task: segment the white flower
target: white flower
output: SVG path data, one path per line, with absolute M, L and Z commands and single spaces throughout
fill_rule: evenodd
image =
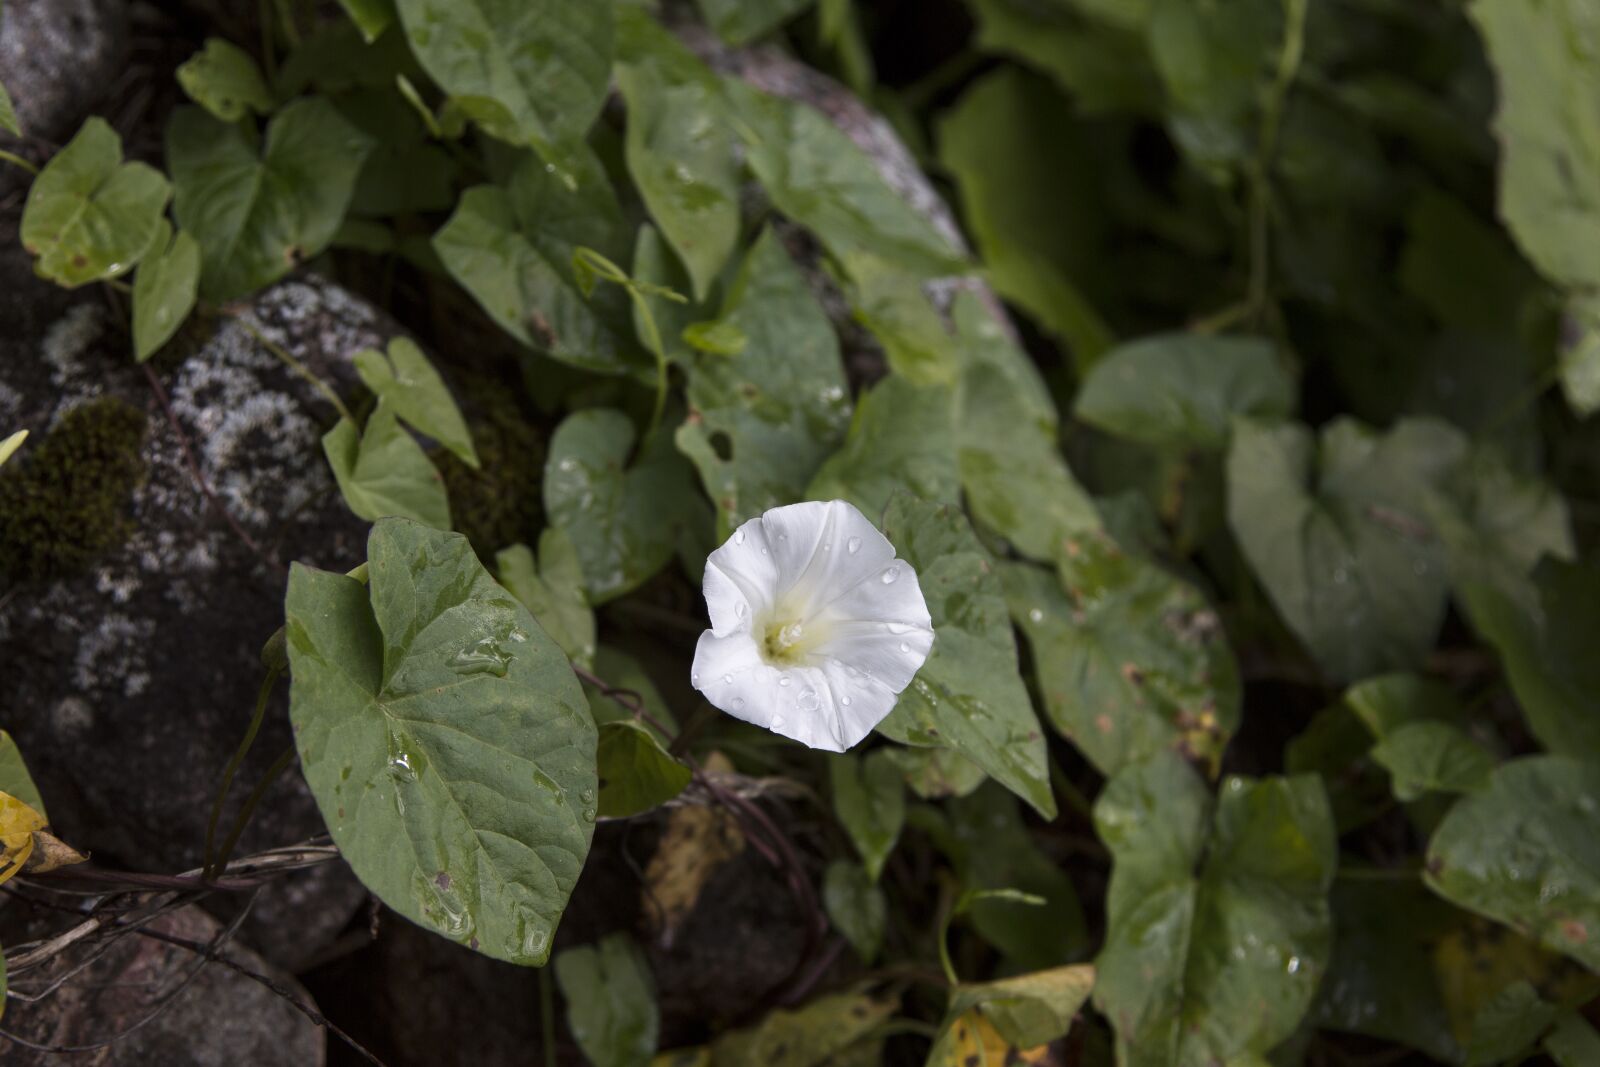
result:
M 929 612 L 912 566 L 896 559 L 894 546 L 851 503 L 836 501 L 803 503 L 776 508 L 743 524 L 707 561 L 703 586 L 712 627 L 699 638 L 691 680 L 711 703 L 730 714 L 818 749 L 843 752 L 861 741 L 889 713 L 929 654 L 934 638 Z

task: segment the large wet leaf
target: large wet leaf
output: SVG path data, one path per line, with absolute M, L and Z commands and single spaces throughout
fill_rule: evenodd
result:
M 867 328 L 882 346 L 890 371 L 919 386 L 954 384 L 960 370 L 960 348 L 941 313 L 930 300 L 929 292 L 915 274 L 867 253 L 851 252 L 845 256 L 842 273 L 850 279 L 846 289 L 854 320 Z
M 68 288 L 126 273 L 150 248 L 159 235 L 162 217 L 171 188 L 163 174 L 142 162 L 123 163 L 121 138 L 102 118 L 90 117 L 70 142 L 52 157 L 31 184 L 20 224 L 21 243 L 36 259 L 34 270 L 39 275 Z
M 360 432 L 349 419 L 342 419 L 322 439 L 323 449 L 347 505 L 358 516 L 371 522 L 389 515 L 410 518 L 443 531 L 450 528 L 449 499 L 441 477 L 417 441 L 399 423 L 391 406 L 380 402 Z
M 918 501 L 901 493 L 890 502 L 882 527 L 902 558 L 915 569 L 933 621 L 935 640 L 933 651 L 879 731 L 902 743 L 953 748 L 1006 786 L 1048 818 L 1054 818 L 1056 807 L 1049 783 L 1045 743 L 1018 667 L 1017 649 L 998 578 L 987 555 L 962 514 L 951 506 Z
M 850 409 L 838 340 L 827 317 L 810 292 L 805 279 L 772 231 L 759 237 L 740 270 L 722 310 L 721 320 L 739 331 L 747 341 L 736 356 L 698 352 L 689 373 L 689 419 L 677 432 L 677 445 L 694 463 L 717 510 L 720 536 L 725 538 L 737 524 L 773 507 L 802 499 L 816 470 L 842 438 Z
M 1118 437 L 1150 445 L 1215 449 L 1225 448 L 1232 416 L 1283 417 L 1290 415 L 1295 401 L 1293 383 L 1268 342 L 1255 338 L 1168 334 L 1133 341 L 1107 352 L 1084 381 L 1075 403 L 1076 416 Z
M 620 373 L 645 367 L 645 358 L 633 342 L 625 295 L 618 287 L 604 286 L 587 298 L 578 287 L 572 264 L 575 249 L 588 246 L 618 261 L 621 241 L 620 211 L 597 158 L 584 153 L 579 188 L 570 190 L 531 156 L 517 166 L 505 186 L 483 185 L 465 190 L 450 220 L 433 236 L 433 247 L 446 268 L 498 325 L 517 340 L 565 362 L 593 371 Z
M 967 265 L 952 243 L 884 181 L 874 162 L 827 117 L 808 105 L 764 94 L 739 82 L 727 81 L 724 86 L 736 107 L 747 150 L 746 160 L 778 210 L 814 233 L 837 259 L 844 261 L 854 252 L 886 260 L 924 277 L 960 273 Z
M 893 373 L 861 395 L 843 447 L 826 461 L 811 482 L 806 494 L 809 499 L 845 499 L 870 516 L 881 515 L 893 493 L 903 491 L 934 502 L 956 502 L 960 492 L 956 449 L 954 399 L 948 386 L 918 386 Z
M 610 934 L 597 943 L 559 952 L 553 964 L 557 981 L 566 1001 L 569 1030 L 590 1064 L 600 1067 L 647 1067 L 656 1050 L 659 1026 L 654 980 L 644 953 L 626 932 Z
M 1120 1063 L 1200 1065 L 1249 1054 L 1261 1055 L 1294 1032 L 1310 1004 L 1330 957 L 1332 933 L 1327 897 L 1337 859 L 1335 828 L 1321 781 L 1313 776 L 1225 780 L 1214 807 L 1199 777 L 1173 752 L 1127 767 L 1109 783 L 1095 805 L 1095 825 L 1114 856 L 1107 902 L 1108 937 L 1099 957 L 1095 1002 L 1116 1029 Z
M 598 605 L 638 587 L 671 560 L 684 518 L 684 501 L 692 495 L 692 471 L 668 443 L 664 431 L 644 445 L 631 467 L 627 465 L 637 435 L 631 418 L 616 409 L 590 409 L 568 416 L 551 437 L 544 481 L 544 504 L 552 524 L 568 533 L 580 561 L 590 602 Z
M 1237 668 L 1218 617 L 1197 589 L 1151 563 L 1124 552 L 1103 535 L 1091 534 L 1071 542 L 1060 563 L 1060 577 L 1026 564 L 1004 564 L 1001 573 L 1011 614 L 1027 637 L 1045 705 L 1058 730 L 1074 742 L 1103 774 L 1109 775 L 1160 750 L 1172 748 L 1215 771 L 1239 720 L 1240 686 Z
M 717 77 L 642 8 L 625 5 L 618 11 L 618 86 L 628 108 L 625 148 L 629 171 L 653 218 L 688 270 L 696 298 L 703 299 L 735 249 L 739 233 L 739 172 L 727 110 Z
M 1466 796 L 1453 807 L 1430 841 L 1425 876 L 1429 887 L 1456 904 L 1505 923 L 1554 950 L 1568 954 L 1591 969 L 1600 969 L 1600 768 L 1563 756 L 1526 757 L 1504 764 L 1492 774 L 1487 789 Z
M 1425 503 L 1466 457 L 1466 439 L 1445 424 L 1429 419 L 1406 419 L 1382 436 L 1346 418 L 1323 428 L 1319 444 L 1304 425 L 1238 421 L 1227 459 L 1229 523 L 1246 557 L 1284 619 L 1333 680 L 1350 681 L 1387 670 L 1415 667 L 1432 647 L 1444 615 L 1446 588 L 1444 557 Z
M 610 78 L 614 31 L 613 0 L 398 0 L 396 7 L 415 56 L 430 76 L 449 94 L 454 105 L 497 139 L 538 149 L 554 166 L 565 169 L 604 102 Z M 581 174 L 563 170 L 568 183 L 583 181 Z
M 384 903 L 409 919 L 490 956 L 523 964 L 542 964 L 589 847 L 596 812 L 595 725 L 566 657 L 520 604 L 488 576 L 465 537 L 390 518 L 377 523 L 368 540 L 368 588 L 352 578 L 295 564 L 286 601 L 291 686 L 290 711 L 303 771 L 336 844 L 356 874 Z
M 322 98 L 299 98 L 278 111 L 267 125 L 264 147 L 249 124 L 225 123 L 196 106 L 175 110 L 166 131 L 166 152 L 174 188 L 174 215 L 179 225 L 200 243 L 202 254 L 201 292 L 211 300 L 228 300 L 266 286 L 322 251 L 338 231 L 372 141 Z
M 960 478 L 973 517 L 1011 540 L 1022 553 L 1042 561 L 1054 561 L 1067 537 L 1098 528 L 1100 520 L 1091 501 L 1068 468 L 1057 441 L 1057 415 L 1047 389 L 1032 361 L 1008 337 L 975 293 L 958 293 L 952 312 L 966 359 L 957 406 Z

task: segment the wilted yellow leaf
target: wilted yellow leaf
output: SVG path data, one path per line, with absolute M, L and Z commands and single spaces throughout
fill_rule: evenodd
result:
M 703 887 L 720 866 L 745 850 L 745 840 L 734 817 L 723 808 L 687 805 L 671 810 L 662 838 L 645 871 L 651 920 L 663 943 L 670 945 L 679 924 L 693 909 Z
M 34 848 L 34 832 L 47 826 L 45 818 L 25 802 L 7 793 L 0 792 L 0 883 L 5 882 L 15 874 L 29 858 Z
M 31 857 L 25 861 L 24 869 L 25 873 L 44 873 L 58 868 L 86 862 L 88 857 L 46 831 L 40 830 L 33 833 L 34 848 Z
M 929 1055 L 926 1067 L 1051 1067 L 1060 1062 L 1049 1043 L 1029 1048 L 1019 1048 L 1006 1040 L 979 1008 L 974 1008 L 955 1017 L 940 1035 Z

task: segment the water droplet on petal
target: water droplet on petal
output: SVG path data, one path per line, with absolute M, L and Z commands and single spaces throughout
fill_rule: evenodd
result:
M 886 622 L 884 625 L 885 630 L 890 634 L 899 635 L 907 633 L 913 628 L 910 625 L 896 622 Z
M 842 706 L 849 706 L 853 703 L 853 699 L 849 696 L 843 696 L 839 699 Z
M 896 566 L 891 566 L 882 573 L 880 579 L 883 584 L 890 584 L 896 581 L 899 576 L 899 568 Z
M 732 702 L 733 706 L 735 710 L 742 710 L 747 703 L 744 697 L 735 697 Z
M 800 710 L 809 712 L 818 710 L 820 703 L 818 695 L 814 689 L 808 688 L 799 693 L 796 703 Z
M 763 556 L 770 555 L 768 547 L 763 547 L 761 551 Z
M 911 650 L 911 646 L 905 642 L 900 642 L 899 648 L 902 653 L 909 653 Z
M 692 672 L 691 677 L 691 685 L 698 687 L 699 685 L 699 679 L 700 677 L 697 672 Z
M 856 554 L 861 549 L 862 541 L 860 537 L 852 537 L 847 540 L 846 544 L 847 552 L 852 555 Z
M 734 545 L 744 545 L 746 537 L 745 531 L 741 528 L 734 534 Z
M 722 678 L 723 684 L 731 684 L 734 680 L 732 674 L 725 674 Z
M 823 544 L 823 550 L 826 551 L 831 552 L 831 542 Z
M 791 685 L 792 679 L 786 675 L 782 675 L 778 680 L 779 687 L 787 687 Z
M 787 535 L 784 533 L 778 533 L 777 540 L 781 543 L 787 541 Z
M 735 613 L 737 618 L 742 619 L 746 616 L 748 610 L 748 606 L 745 602 L 741 601 L 735 605 Z

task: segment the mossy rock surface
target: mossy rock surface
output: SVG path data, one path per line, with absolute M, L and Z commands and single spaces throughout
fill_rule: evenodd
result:
M 344 507 L 320 449 L 320 436 L 336 417 L 329 403 L 250 334 L 254 329 L 347 394 L 357 383 L 350 357 L 363 348 L 381 347 L 398 328 L 368 304 L 313 277 L 281 283 L 242 308 L 250 327 L 228 318 L 150 365 L 170 405 L 171 419 L 142 369 L 133 364 L 126 334 L 98 293 L 65 294 L 34 278 L 21 252 L 0 254 L 0 312 L 11 327 L 0 339 L 0 425 L 32 431 L 28 445 L 0 473 L 0 670 L 7 684 L 0 719 L 25 751 L 61 836 L 103 860 L 141 870 L 174 871 L 199 865 L 209 810 L 222 769 L 245 731 L 261 679 L 260 648 L 282 621 L 285 568 L 293 559 L 344 571 L 362 559 L 367 526 Z M 326 869 L 261 897 L 252 924 L 259 949 L 292 966 L 337 932 L 364 895 L 345 870 Z M 299 774 L 291 769 L 264 800 L 241 849 L 291 844 L 323 831 L 322 821 Z M 235 790 L 235 805 L 289 742 L 283 682 Z M 199 489 L 190 459 L 215 494 L 214 506 Z M 217 512 L 220 505 L 255 548 Z

